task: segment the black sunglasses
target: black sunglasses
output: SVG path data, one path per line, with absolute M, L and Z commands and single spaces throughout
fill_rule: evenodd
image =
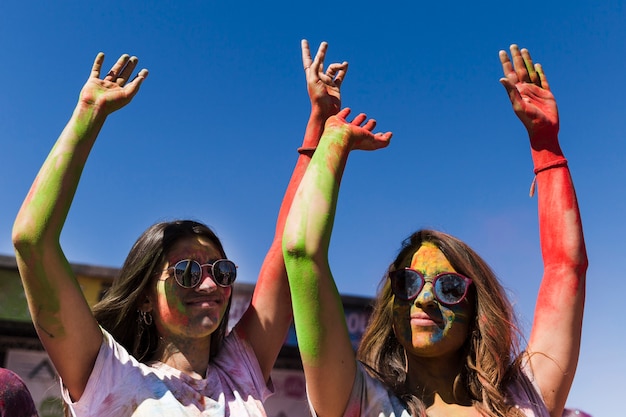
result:
M 437 275 L 427 281 L 432 282 L 434 296 L 439 302 L 448 305 L 454 305 L 460 303 L 466 296 L 472 280 L 469 278 L 459 274 L 450 272 L 445 272 Z M 423 274 L 418 271 L 409 268 L 405 268 L 390 272 L 391 288 L 394 295 L 403 300 L 411 300 L 416 298 L 423 288 L 427 280 Z
M 210 274 L 214 282 L 221 287 L 227 287 L 233 284 L 237 275 L 237 266 L 231 261 L 227 259 L 223 259 L 217 260 L 212 263 L 202 264 L 195 260 L 187 259 L 178 261 L 174 266 L 168 268 L 168 270 L 174 269 L 174 277 L 179 286 L 186 288 L 194 288 L 202 281 L 202 271 L 203 267 L 210 267 Z

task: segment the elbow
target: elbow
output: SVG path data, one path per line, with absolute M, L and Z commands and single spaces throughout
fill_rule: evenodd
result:
M 586 250 L 583 243 L 581 248 L 577 251 L 576 255 L 571 257 L 569 262 L 569 267 L 576 272 L 577 276 L 584 276 L 588 268 L 589 263 Z
M 282 243 L 283 253 L 284 258 L 285 262 L 305 259 L 310 257 L 308 253 L 304 244 L 300 241 L 293 239 L 288 239 L 284 238 Z
M 44 245 L 42 234 L 38 232 L 31 227 L 29 227 L 28 222 L 22 221 L 19 219 L 14 223 L 12 231 L 12 243 L 16 253 L 21 255 L 23 257 L 31 253 L 35 252 L 36 248 Z
M 13 227 L 12 232 L 12 241 L 14 248 L 18 253 L 26 250 L 34 246 L 34 242 L 30 234 L 25 231 L 17 222 Z
M 585 275 L 589 265 L 588 259 L 585 252 L 580 259 L 576 266 L 576 270 L 578 274 L 579 275 L 583 276 Z

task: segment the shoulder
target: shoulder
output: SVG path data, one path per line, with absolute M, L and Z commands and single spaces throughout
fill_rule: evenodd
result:
M 518 368 L 514 373 L 513 377 L 507 387 L 508 401 L 523 411 L 525 415 L 535 417 L 549 417 L 550 415 L 535 380 L 530 363 L 525 353 Z
M 409 417 L 409 414 L 401 400 L 394 395 L 381 381 L 368 371 L 366 365 L 357 361 L 357 370 L 352 390 L 346 410 L 346 416 L 394 416 Z

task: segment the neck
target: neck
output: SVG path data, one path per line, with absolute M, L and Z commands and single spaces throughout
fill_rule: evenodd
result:
M 469 394 L 463 384 L 461 378 L 464 358 L 457 353 L 441 357 L 426 357 L 408 356 L 408 366 L 407 385 L 411 393 L 422 399 L 427 407 L 440 402 L 465 406 L 471 406 L 472 402 Z
M 162 338 L 159 339 L 159 345 L 153 359 L 162 362 L 178 370 L 195 378 L 201 379 L 205 378 L 209 362 L 211 337 L 200 339 L 180 339 L 170 338 L 166 339 Z

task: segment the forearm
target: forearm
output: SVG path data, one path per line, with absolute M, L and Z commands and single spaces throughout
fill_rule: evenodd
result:
M 330 110 L 325 110 L 320 106 L 313 103 L 312 104 L 311 112 L 306 126 L 304 138 L 302 146 L 304 148 L 316 148 L 323 133 L 326 120 L 331 116 L 335 115 L 337 113 Z
M 325 132 L 321 140 L 297 191 L 285 228 L 284 240 L 290 256 L 313 258 L 320 256 L 326 256 L 331 234 L 341 178 L 345 167 L 350 149 L 346 139 L 346 131 L 340 128 L 334 128 L 330 131 Z
M 297 330 L 310 336 L 317 325 L 319 327 L 321 299 L 334 297 L 333 290 L 334 286 L 321 281 L 332 281 L 327 262 L 329 241 L 332 230 L 340 182 L 349 152 L 341 131 L 325 132 L 299 187 L 286 223 L 283 244 L 285 259 L 291 290 Z M 308 350 L 317 350 L 316 343 L 299 344 L 304 356 Z M 316 340 L 315 336 L 309 339 Z
M 312 111 L 302 145 L 307 151 L 300 152 L 281 204 L 276 223 L 274 239 L 261 267 L 256 286 L 251 302 L 251 307 L 243 317 L 238 326 L 238 331 L 246 337 L 251 343 L 265 376 L 269 376 L 285 337 L 292 319 L 291 299 L 282 250 L 282 240 L 287 215 L 291 207 L 296 191 L 309 164 L 313 152 L 319 141 L 326 118 L 319 112 Z
M 283 245 L 292 296 L 295 326 L 311 401 L 319 415 L 337 415 L 344 411 L 356 368 L 354 355 L 345 323 L 342 303 L 328 264 L 328 249 L 341 178 L 350 151 L 342 131 L 326 130 L 299 187 L 286 223 Z
M 546 269 L 559 268 L 569 269 L 577 275 L 584 275 L 587 263 L 580 213 L 572 179 L 565 159 L 558 142 L 558 138 L 554 135 L 549 142 L 545 140 L 541 149 L 533 148 L 532 154 L 538 189 L 538 203 L 540 238 L 542 254 Z
M 282 240 L 287 216 L 290 210 L 297 190 L 300 184 L 312 157 L 313 151 L 317 146 L 323 131 L 323 126 L 326 118 L 319 109 L 315 112 L 316 106 L 311 113 L 302 144 L 302 148 L 312 149 L 311 151 L 300 152 L 282 201 L 277 218 L 274 239 L 270 249 L 264 260 L 258 280 L 267 280 L 265 279 L 278 280 L 281 276 L 286 280 L 286 274 L 282 252 Z M 288 288 L 285 284 L 284 294 L 289 294 Z
M 58 242 L 62 227 L 69 210 L 73 198 L 85 163 L 94 141 L 104 122 L 105 118 L 99 113 L 79 105 L 74 112 L 42 166 L 17 216 L 13 230 L 13 241 L 18 251 L 26 247 L 53 241 Z
M 587 259 L 579 210 L 573 185 L 568 168 L 564 165 L 559 165 L 537 173 L 540 239 L 544 266 L 544 272 L 538 295 L 529 346 L 530 353 L 541 353 L 532 357 L 533 369 L 546 403 L 551 410 L 560 410 L 565 403 L 576 370 L 580 346 L 585 296 L 585 278 L 587 266 Z

